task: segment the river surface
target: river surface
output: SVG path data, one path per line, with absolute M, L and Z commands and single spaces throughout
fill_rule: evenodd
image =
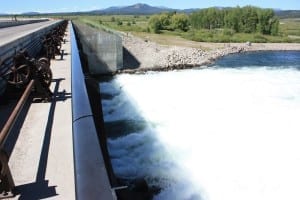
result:
M 165 72 L 149 72 L 143 75 L 135 75 L 123 74 L 115 76 L 112 80 L 101 81 L 100 86 L 105 124 L 109 135 L 108 146 L 114 171 L 118 177 L 126 179 L 145 178 L 150 186 L 158 186 L 162 190 L 153 197 L 160 200 L 257 200 L 300 200 L 300 52 L 289 51 L 287 52 L 271 52 L 249 53 L 226 56 L 207 69 L 195 69 Z

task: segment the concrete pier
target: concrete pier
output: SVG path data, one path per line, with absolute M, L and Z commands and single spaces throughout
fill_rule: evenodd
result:
M 123 54 L 122 39 L 118 34 L 104 30 L 93 28 L 85 24 L 79 23 L 75 23 L 74 26 L 77 34 L 79 38 L 79 42 L 82 44 L 82 52 L 85 56 L 88 62 L 89 73 L 96 75 L 105 74 L 110 74 L 114 73 L 118 70 L 123 68 Z

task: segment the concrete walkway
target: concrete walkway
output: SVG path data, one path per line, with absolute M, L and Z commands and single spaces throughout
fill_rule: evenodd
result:
M 57 199 L 70 200 L 75 199 L 74 170 L 73 161 L 72 130 L 71 90 L 71 51 L 69 26 L 67 29 L 66 44 L 61 45 L 65 52 L 64 59 L 60 61 L 60 56 L 57 56 L 56 59 L 51 61 L 51 67 L 53 74 L 53 81 L 51 85 L 51 89 L 54 93 L 55 97 L 52 102 L 46 103 L 30 103 L 28 111 L 19 133 L 18 137 L 10 158 L 9 165 L 15 182 L 17 194 L 15 199 L 28 199 L 32 200 L 39 199 Z

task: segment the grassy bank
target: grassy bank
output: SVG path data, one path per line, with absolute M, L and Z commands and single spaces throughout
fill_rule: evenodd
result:
M 212 29 L 214 30 L 203 29 L 199 30 L 191 29 L 186 32 L 181 31 L 177 30 L 171 31 L 162 31 L 156 36 L 160 37 L 165 38 L 177 36 L 189 40 L 201 42 L 231 42 L 235 43 L 246 42 L 248 41 L 258 43 L 300 43 L 300 19 L 281 19 L 279 27 L 279 36 L 264 35 L 259 33 L 250 34 L 244 33 L 236 33 L 229 29 Z M 150 16 L 142 15 L 105 15 L 103 16 L 81 16 L 77 19 L 94 27 L 104 27 L 125 32 L 130 32 L 137 35 L 142 35 L 146 38 L 148 34 L 150 38 L 154 36 L 153 35 L 150 30 L 148 26 L 148 21 Z

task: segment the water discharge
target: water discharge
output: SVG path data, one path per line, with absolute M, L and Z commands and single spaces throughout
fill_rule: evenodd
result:
M 125 74 L 116 76 L 113 80 L 100 83 L 101 91 L 104 97 L 102 100 L 104 119 L 107 124 L 122 125 L 121 129 L 112 128 L 110 132 L 119 132 L 108 140 L 109 150 L 114 170 L 117 176 L 128 179 L 145 177 L 149 184 L 158 186 L 163 189 L 153 199 L 171 200 L 175 199 L 234 200 L 264 200 L 269 199 L 276 200 L 283 199 L 296 200 L 300 199 L 299 189 L 300 185 L 300 128 L 299 124 L 300 112 L 300 78 L 299 63 L 287 66 L 252 66 L 248 63 L 238 67 L 226 63 L 227 68 L 218 66 L 201 70 L 196 69 L 179 71 L 150 73 L 143 75 L 131 75 Z

